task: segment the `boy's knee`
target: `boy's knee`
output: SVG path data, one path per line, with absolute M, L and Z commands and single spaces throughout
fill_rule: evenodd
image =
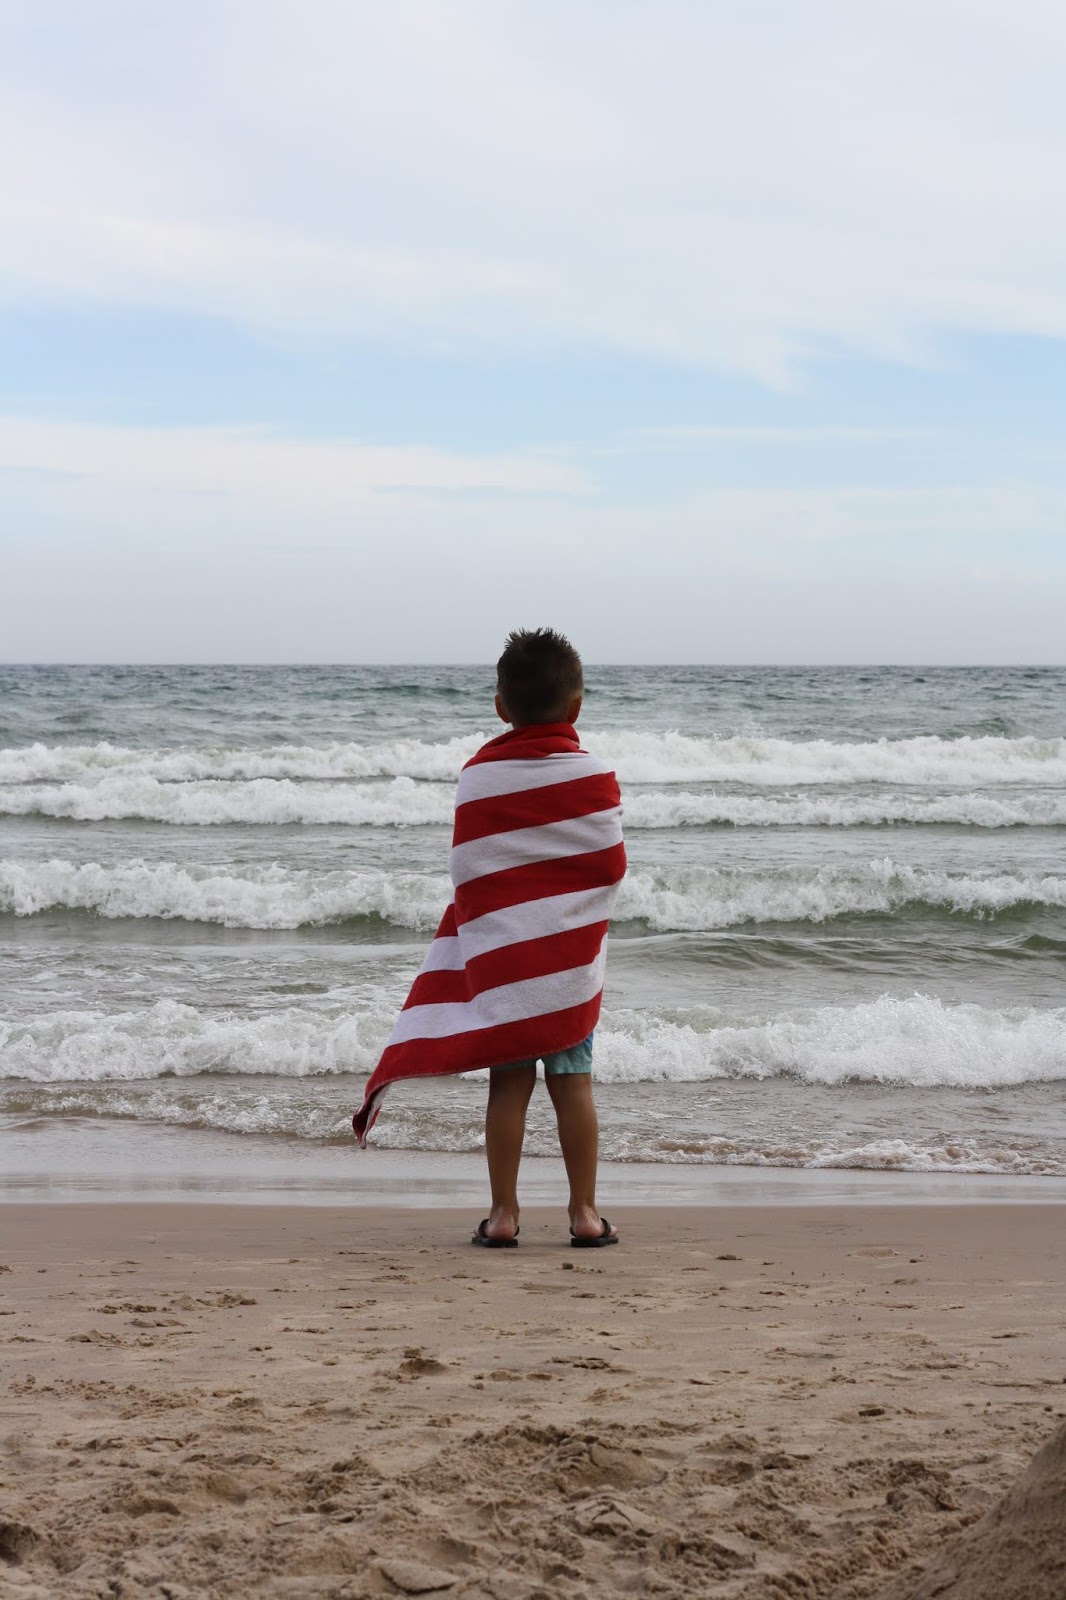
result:
M 592 1090 L 592 1080 L 591 1073 L 565 1073 L 546 1075 L 546 1085 L 553 1103 L 558 1109 L 591 1098 Z

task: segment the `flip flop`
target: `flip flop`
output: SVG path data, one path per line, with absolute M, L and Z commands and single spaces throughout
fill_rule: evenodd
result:
M 508 1238 L 494 1238 L 487 1235 L 487 1228 L 490 1218 L 485 1218 L 479 1223 L 477 1231 L 472 1236 L 470 1243 L 488 1248 L 518 1248 L 518 1228 L 514 1237 Z
M 601 1217 L 602 1231 L 600 1235 L 592 1237 L 579 1237 L 574 1234 L 572 1228 L 570 1243 L 572 1248 L 599 1248 L 619 1243 L 620 1235 L 616 1232 L 612 1232 L 612 1226 L 606 1217 Z

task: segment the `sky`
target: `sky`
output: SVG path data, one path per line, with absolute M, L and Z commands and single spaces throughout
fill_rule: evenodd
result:
M 1063 663 L 1066 646 L 1066 9 L 1056 0 L 537 0 L 8 0 L 0 0 L 0 658 L 9 661 L 478 661 L 494 659 L 510 627 L 555 625 L 597 661 Z

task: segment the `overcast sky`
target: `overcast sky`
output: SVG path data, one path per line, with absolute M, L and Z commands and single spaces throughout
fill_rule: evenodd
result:
M 0 658 L 17 660 L 462 661 L 493 659 L 510 626 L 562 626 L 593 661 L 1064 661 L 1066 645 L 1066 10 L 1058 0 L 640 0 L 158 0 L 0 0 L 0 490 Z

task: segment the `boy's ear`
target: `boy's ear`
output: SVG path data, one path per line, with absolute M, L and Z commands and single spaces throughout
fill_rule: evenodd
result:
M 583 703 L 583 695 L 578 695 L 571 703 L 563 720 L 570 724 L 576 723 Z
M 494 700 L 495 709 L 500 719 L 509 725 L 511 724 L 512 720 L 505 708 L 499 694 L 497 693 Z

